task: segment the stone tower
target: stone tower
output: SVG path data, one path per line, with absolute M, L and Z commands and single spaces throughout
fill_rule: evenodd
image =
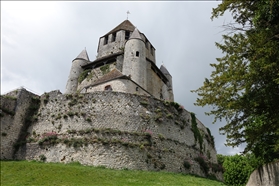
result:
M 142 38 L 141 37 L 139 32 L 137 28 L 136 27 L 129 39 L 126 43 L 125 46 L 124 59 L 123 64 L 123 68 L 122 72 L 123 74 L 128 76 L 134 81 L 142 87 L 142 88 L 147 89 L 146 82 L 146 65 L 145 44 Z
M 171 75 L 165 67 L 158 68 L 156 65 L 155 48 L 143 33 L 138 30 L 129 20 L 125 20 L 106 34 L 100 37 L 97 52 L 96 59 L 92 61 L 89 60 L 86 50 L 83 50 L 79 56 L 73 61 L 65 92 L 67 94 L 78 92 L 84 93 L 100 91 L 111 91 L 150 96 L 163 100 L 174 101 Z
M 71 94 L 76 92 L 77 91 L 78 83 L 78 79 L 80 75 L 84 70 L 83 70 L 82 66 L 87 64 L 89 62 L 89 58 L 86 49 L 84 49 L 72 62 L 72 64 L 70 72 L 67 83 L 66 87 L 65 94 Z

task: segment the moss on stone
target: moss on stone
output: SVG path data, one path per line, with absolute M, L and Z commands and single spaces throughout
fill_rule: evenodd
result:
M 109 64 L 105 64 L 107 65 L 102 65 L 104 66 L 100 67 L 101 72 L 102 70 L 103 75 L 107 74 L 108 73 L 110 68 L 109 69 Z
M 92 69 L 88 69 L 84 71 L 80 74 L 80 75 L 78 79 L 78 83 L 81 83 L 88 75 L 88 74 L 91 70 Z
M 196 141 L 198 140 L 200 147 L 201 152 L 203 148 L 202 146 L 203 142 L 203 138 L 200 132 L 200 131 L 197 126 L 196 118 L 194 113 L 191 113 L 192 123 L 192 130 L 194 134 L 195 140 Z

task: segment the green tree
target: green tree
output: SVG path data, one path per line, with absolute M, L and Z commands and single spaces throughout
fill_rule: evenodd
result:
M 222 58 L 217 58 L 217 64 L 210 64 L 214 69 L 209 79 L 206 78 L 202 86 L 193 92 L 197 93 L 199 97 L 195 104 L 201 106 L 209 105 L 212 106 L 212 110 L 206 114 L 215 116 L 214 124 L 217 120 L 225 119 L 227 123 L 225 126 L 220 128 L 220 132 L 227 136 L 227 140 L 226 145 L 234 147 L 244 143 L 248 144 L 243 153 L 251 151 L 258 157 L 262 158 L 265 162 L 269 162 L 279 157 L 279 49 L 279 1 L 275 0 L 259 0 L 255 1 L 237 0 L 224 0 L 212 12 L 212 19 L 222 16 L 226 11 L 230 11 L 235 22 L 225 25 L 225 28 L 232 31 L 226 35 L 223 35 L 224 43 L 216 43 L 217 48 L 221 49 L 224 54 Z
M 254 169 L 249 163 L 249 159 L 245 156 L 236 155 L 232 156 L 226 156 L 224 162 L 223 161 L 223 166 L 225 170 L 224 175 L 223 173 L 224 178 L 224 182 L 229 185 L 245 185 L 248 180 L 250 175 Z

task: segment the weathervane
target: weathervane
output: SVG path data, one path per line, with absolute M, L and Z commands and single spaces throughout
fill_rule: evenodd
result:
M 128 12 L 127 10 L 127 21 L 128 19 L 128 14 L 130 14 L 129 10 Z

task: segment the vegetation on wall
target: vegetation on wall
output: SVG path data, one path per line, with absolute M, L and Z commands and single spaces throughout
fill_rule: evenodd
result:
M 15 114 L 15 112 L 13 111 L 11 111 L 3 107 L 1 107 L 1 110 L 5 113 L 9 115 L 14 116 Z
M 107 74 L 108 73 L 110 69 L 110 65 L 108 64 L 101 66 L 100 69 L 102 71 L 103 75 Z
M 88 75 L 91 71 L 91 69 L 86 69 L 88 70 L 84 70 L 79 76 L 78 79 L 78 83 L 81 83 Z
M 45 94 L 41 96 L 45 99 L 43 99 L 44 104 L 47 104 L 49 100 L 49 94 L 47 93 L 43 93 Z
M 205 128 L 207 129 L 207 133 L 209 133 L 205 135 L 206 138 L 209 143 L 210 144 L 211 144 L 214 149 L 215 147 L 214 135 L 213 137 L 209 128 Z
M 195 140 L 196 141 L 198 140 L 200 147 L 200 151 L 202 151 L 203 145 L 202 147 L 203 141 L 203 137 L 200 132 L 199 128 L 197 126 L 196 118 L 194 113 L 191 113 L 192 128 L 191 128 L 194 134 Z
M 2 116 L 4 116 L 3 112 L 9 115 L 14 116 L 15 114 L 15 112 L 6 108 L 4 107 L 6 106 L 2 105 L 4 102 L 4 100 L 7 100 L 8 102 L 12 101 L 13 103 L 16 99 L 17 101 L 17 98 L 12 96 L 4 95 L 5 96 L 1 95 L 0 97 L 1 101 L 0 109 L 3 111 L 0 113 L 2 118 Z

